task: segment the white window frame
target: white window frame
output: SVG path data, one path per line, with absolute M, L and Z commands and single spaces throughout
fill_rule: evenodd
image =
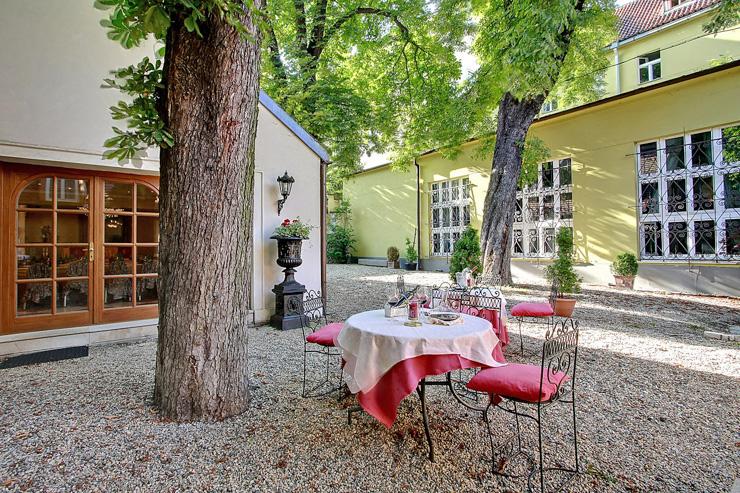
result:
M 660 53 L 660 49 L 652 52 L 642 55 L 638 57 L 638 67 L 637 71 L 638 81 L 641 84 L 652 82 L 661 78 L 662 74 L 662 65 L 661 68 L 661 75 L 656 77 L 654 74 L 654 70 L 656 65 L 661 65 L 662 57 Z M 644 81 L 640 77 L 640 72 L 642 68 L 647 68 L 648 72 L 648 79 Z M 658 58 L 654 60 L 648 61 L 647 58 L 648 55 L 652 55 L 654 53 L 658 53 Z
M 740 263 L 738 256 L 728 254 L 725 241 L 727 221 L 740 220 L 740 208 L 725 208 L 724 180 L 726 175 L 740 173 L 740 161 L 725 163 L 722 145 L 722 129 L 740 126 L 740 122 L 719 127 L 700 129 L 636 143 L 636 150 L 638 236 L 640 259 L 646 262 L 685 261 L 709 261 L 735 264 Z M 692 136 L 710 131 L 711 141 L 710 147 L 712 155 L 710 164 L 695 165 L 691 142 Z M 714 253 L 709 254 L 696 253 L 696 224 L 705 221 L 712 221 L 714 228 Z M 670 243 L 669 226 L 673 223 L 686 223 L 686 254 L 670 254 Z M 694 185 L 697 178 L 711 178 L 713 187 L 712 208 L 694 207 L 701 197 L 694 197 Z M 684 168 L 668 170 L 668 165 L 666 141 L 678 138 L 683 138 Z M 659 254 L 650 253 L 646 251 L 645 225 L 660 224 Z M 668 201 L 669 184 L 675 180 L 684 180 L 684 191 L 685 199 L 681 207 L 671 207 Z M 657 183 L 658 206 L 646 211 L 642 208 L 642 184 Z M 657 165 L 647 170 L 641 167 L 640 145 L 656 143 L 657 151 Z
M 511 249 L 513 257 L 522 258 L 551 258 L 555 256 L 556 252 L 555 238 L 558 228 L 565 227 L 573 228 L 573 164 L 572 157 L 568 156 L 554 159 L 538 164 L 538 176 L 537 183 L 516 192 L 517 208 L 513 229 Z M 552 163 L 553 181 L 552 187 L 545 188 L 543 180 L 543 165 Z M 569 214 L 563 214 L 561 207 L 561 194 L 571 193 L 571 206 Z M 551 219 L 544 219 L 544 211 L 545 197 L 553 196 L 553 214 Z M 560 169 L 569 162 L 570 174 L 570 183 L 561 186 Z M 530 245 L 535 241 L 537 246 L 537 252 L 530 251 Z M 536 204 L 536 211 L 531 210 L 528 205 L 531 201 Z M 546 243 L 552 244 L 551 252 L 545 252 Z M 521 251 L 517 252 L 517 241 L 521 241 Z M 520 200 L 522 205 L 521 212 L 517 204 Z
M 468 176 L 464 176 L 431 183 L 429 190 L 430 198 L 429 202 L 430 208 L 429 224 L 430 228 L 429 250 L 432 257 L 447 257 L 453 253 L 455 242 L 469 225 L 471 220 L 470 180 Z M 456 211 L 458 215 L 457 224 L 453 224 Z M 443 218 L 448 217 L 447 226 Z M 435 226 L 435 216 L 438 218 Z

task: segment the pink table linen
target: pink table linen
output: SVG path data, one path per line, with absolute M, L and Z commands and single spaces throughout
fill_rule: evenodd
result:
M 502 347 L 493 329 L 498 326 L 499 317 L 496 311 L 488 310 L 489 314 L 480 318 L 467 315 L 463 315 L 468 326 L 482 328 L 473 332 L 480 332 L 481 339 L 476 342 L 469 339 L 463 344 L 475 344 L 477 350 L 488 348 L 488 354 L 482 357 L 480 352 L 474 352 L 476 356 L 472 358 L 469 348 L 459 350 L 466 353 L 467 358 L 453 351 L 447 354 L 410 354 L 387 369 L 371 387 L 364 389 L 358 389 L 358 384 L 352 377 L 357 370 L 358 360 L 355 354 L 362 351 L 361 346 L 368 352 L 365 356 L 377 355 L 379 349 L 401 344 L 407 344 L 418 352 L 420 343 L 410 336 L 408 341 L 387 335 L 388 331 L 381 328 L 368 327 L 365 337 L 372 337 L 369 344 L 367 339 L 362 346 L 358 342 L 358 336 L 350 337 L 344 334 L 344 348 L 342 344 L 342 333 L 337 338 L 336 345 L 342 349 L 345 362 L 345 370 L 351 390 L 358 395 L 358 400 L 363 409 L 387 427 L 391 427 L 397 415 L 397 409 L 401 401 L 415 390 L 422 379 L 428 376 L 444 374 L 455 369 L 481 368 L 505 364 Z M 359 360 L 359 365 L 376 363 L 366 358 Z M 350 331 L 364 332 L 361 328 L 350 326 Z M 401 328 L 396 330 L 410 329 L 401 325 L 400 321 L 395 321 Z M 394 321 L 386 318 L 388 325 Z M 505 335 L 505 324 L 502 324 L 503 331 Z M 454 325 L 444 329 L 454 329 Z M 354 344 L 355 348 L 345 348 Z M 431 327 L 427 323 L 422 327 Z M 431 351 L 439 350 L 438 346 Z M 347 322 L 352 322 L 351 316 Z M 490 322 L 481 324 L 484 320 Z

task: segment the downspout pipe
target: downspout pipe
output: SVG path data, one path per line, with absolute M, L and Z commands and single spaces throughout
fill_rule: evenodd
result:
M 615 55 L 615 74 L 616 78 L 615 82 L 616 88 L 616 95 L 621 94 L 621 79 L 620 74 L 621 70 L 619 52 L 619 40 L 616 40 L 614 49 Z
M 421 209 L 420 205 L 421 200 L 420 179 L 420 167 L 417 161 L 416 157 L 414 157 L 414 163 L 416 170 L 416 213 L 417 231 L 416 236 L 418 257 L 416 268 L 417 271 L 420 270 L 421 258 L 421 247 L 420 243 L 421 237 Z
M 328 302 L 327 295 L 327 223 L 327 203 L 326 170 L 331 161 L 326 161 L 322 159 L 320 163 L 320 225 L 321 247 L 321 290 L 324 306 L 326 307 Z

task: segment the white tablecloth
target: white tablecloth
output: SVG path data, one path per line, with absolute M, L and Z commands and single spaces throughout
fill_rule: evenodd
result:
M 492 352 L 499 341 L 488 320 L 464 314 L 464 324 L 448 326 L 441 326 L 424 323 L 419 327 L 411 327 L 403 325 L 405 318 L 385 318 L 383 309 L 361 313 L 351 316 L 346 322 L 335 342 L 336 346 L 341 349 L 345 365 L 344 369 L 345 379 L 352 393 L 369 391 L 389 369 L 401 361 L 423 355 L 432 355 L 455 354 L 485 366 L 495 367 L 503 365 L 493 359 Z

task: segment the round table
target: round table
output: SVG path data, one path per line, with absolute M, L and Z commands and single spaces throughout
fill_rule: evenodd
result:
M 363 409 L 388 427 L 394 423 L 400 401 L 416 389 L 421 399 L 425 430 L 430 448 L 430 458 L 433 458 L 433 446 L 428 429 L 424 391 L 426 385 L 447 385 L 455 393 L 450 375 L 451 371 L 472 368 L 500 366 L 505 363 L 497 362 L 493 355 L 499 340 L 487 319 L 461 314 L 464 323 L 453 325 L 435 325 L 422 321 L 422 326 L 414 327 L 404 325 L 405 318 L 386 318 L 382 309 L 355 314 L 347 319 L 334 344 L 343 352 L 345 380 L 351 392 L 358 394 L 358 400 Z M 426 376 L 447 374 L 447 381 L 426 381 Z M 458 401 L 463 402 L 456 394 Z

